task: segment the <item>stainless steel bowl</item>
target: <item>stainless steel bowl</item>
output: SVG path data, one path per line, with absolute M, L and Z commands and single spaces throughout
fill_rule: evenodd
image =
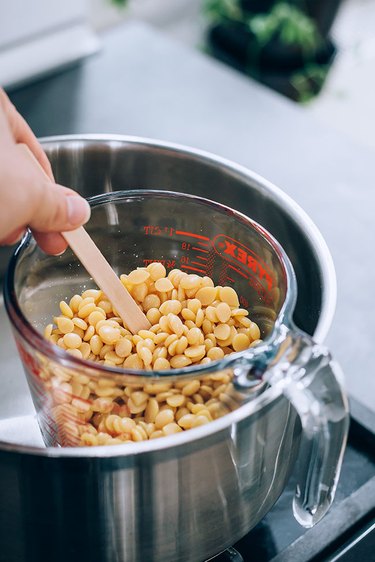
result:
M 170 438 L 152 442 L 97 448 L 59 449 L 24 446 L 20 444 L 0 442 L 0 542 L 5 561 L 44 561 L 89 560 L 101 562 L 174 561 L 197 561 L 206 559 L 238 540 L 267 513 L 281 493 L 293 468 L 298 451 L 301 429 L 299 419 L 287 400 L 272 388 L 223 419 L 198 429 L 194 434 L 185 433 L 177 447 Z M 75 187 L 86 196 L 119 189 L 165 189 L 200 195 L 224 203 L 241 211 L 265 226 L 283 245 L 295 267 L 299 291 L 295 319 L 297 325 L 320 341 L 325 337 L 331 322 L 335 304 L 335 277 L 330 255 L 320 234 L 305 213 L 282 192 L 255 174 L 224 160 L 196 150 L 160 142 L 117 136 L 52 137 L 43 141 L 58 182 Z

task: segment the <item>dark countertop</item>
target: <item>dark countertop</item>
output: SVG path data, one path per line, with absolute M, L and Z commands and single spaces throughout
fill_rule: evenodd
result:
M 375 411 L 375 373 L 372 364 L 375 336 L 375 323 L 372 317 L 375 267 L 370 248 L 375 241 L 374 213 L 375 209 L 375 154 L 367 148 L 359 146 L 343 136 L 317 122 L 300 107 L 202 54 L 170 40 L 152 29 L 140 24 L 127 24 L 103 35 L 103 50 L 97 55 L 84 61 L 80 66 L 67 70 L 11 93 L 12 100 L 27 119 L 38 136 L 74 133 L 117 133 L 151 137 L 182 143 L 211 151 L 251 168 L 276 184 L 296 200 L 310 215 L 321 230 L 333 255 L 338 279 L 338 297 L 337 312 L 327 342 L 344 369 L 349 392 Z

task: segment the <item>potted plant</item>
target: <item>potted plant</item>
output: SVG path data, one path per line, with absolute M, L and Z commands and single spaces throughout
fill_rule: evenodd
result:
M 280 92 L 298 101 L 306 101 L 319 92 L 335 55 L 337 49 L 328 35 L 341 0 L 291 0 L 287 1 L 273 0 L 204 0 L 204 11 L 209 24 L 207 39 L 209 51 L 215 56 Z

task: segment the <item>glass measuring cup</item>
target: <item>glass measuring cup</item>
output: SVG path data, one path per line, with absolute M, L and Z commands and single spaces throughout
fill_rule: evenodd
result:
M 192 196 L 160 191 L 113 192 L 92 198 L 92 217 L 87 229 L 118 274 L 161 260 L 167 269 L 179 268 L 187 272 L 212 277 L 216 284 L 233 286 L 239 295 L 241 306 L 250 309 L 250 316 L 261 328 L 263 342 L 256 346 L 207 365 L 199 365 L 171 371 L 128 371 L 96 365 L 70 356 L 63 350 L 43 339 L 40 332 L 56 313 L 58 302 L 92 286 L 79 263 L 69 251 L 59 257 L 44 256 L 31 237 L 24 239 L 10 265 L 5 294 L 7 308 L 38 413 L 38 419 L 46 445 L 78 445 L 82 426 L 86 431 L 94 400 L 106 397 L 99 388 L 139 388 L 150 382 L 161 381 L 174 385 L 183 379 L 200 379 L 212 375 L 230 374 L 231 386 L 225 396 L 222 413 L 228 413 L 266 390 L 268 384 L 285 394 L 299 414 L 303 427 L 297 492 L 294 504 L 295 515 L 302 524 L 308 526 L 319 520 L 332 502 L 339 474 L 348 429 L 348 406 L 342 389 L 340 372 L 325 349 L 313 343 L 311 338 L 294 327 L 291 319 L 297 291 L 293 270 L 283 249 L 264 229 L 240 213 L 211 201 Z M 90 391 L 88 395 L 82 393 L 87 386 Z M 199 426 L 191 431 L 200 432 Z

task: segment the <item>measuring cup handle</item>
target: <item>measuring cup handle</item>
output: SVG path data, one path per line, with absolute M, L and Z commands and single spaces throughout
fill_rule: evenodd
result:
M 284 325 L 282 342 L 277 344 L 278 348 L 270 367 L 264 372 L 264 377 L 272 386 L 277 385 L 292 404 L 299 415 L 303 429 L 297 465 L 297 483 L 293 506 L 294 516 L 303 527 L 310 527 L 316 524 L 327 512 L 333 501 L 341 468 L 347 438 L 349 423 L 348 403 L 343 387 L 343 377 L 340 367 L 333 361 L 329 352 L 325 347 L 317 344 L 306 334 L 296 329 L 291 330 Z

